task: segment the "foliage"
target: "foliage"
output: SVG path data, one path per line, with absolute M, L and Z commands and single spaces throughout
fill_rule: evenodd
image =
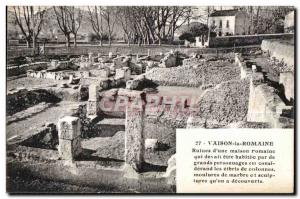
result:
M 192 25 L 188 26 L 187 30 L 180 35 L 179 38 L 181 40 L 186 40 L 190 42 L 195 42 L 195 37 L 197 37 L 203 35 L 207 35 L 208 33 L 208 29 L 207 25 L 200 23 L 193 23 Z
M 190 42 L 195 42 L 195 38 L 192 33 L 186 32 L 181 35 L 179 37 L 180 40 L 186 40 Z

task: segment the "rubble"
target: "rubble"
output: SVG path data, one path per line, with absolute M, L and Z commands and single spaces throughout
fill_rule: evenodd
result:
M 215 85 L 225 81 L 239 79 L 240 77 L 240 72 L 239 68 L 227 62 L 217 64 L 213 62 L 206 65 L 201 64 L 196 67 L 186 66 L 181 66 L 169 68 L 154 68 L 149 71 L 145 74 L 146 78 L 160 85 L 169 86 L 176 86 L 197 87 L 210 84 Z
M 210 128 L 210 126 L 214 126 L 214 123 L 221 125 L 227 125 L 233 122 L 246 121 L 248 111 L 249 93 L 250 92 L 249 87 L 249 80 L 237 80 L 233 81 L 224 82 L 212 89 L 207 90 L 199 100 L 198 102 L 199 110 L 196 115 L 201 117 L 207 121 L 207 128 Z
M 167 53 L 163 59 L 161 59 L 159 66 L 161 67 L 168 68 L 176 66 L 177 61 L 177 57 L 174 53 L 168 52 L 170 53 Z

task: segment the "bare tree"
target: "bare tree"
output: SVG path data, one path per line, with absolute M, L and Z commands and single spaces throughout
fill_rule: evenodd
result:
M 59 7 L 54 6 L 53 8 L 55 12 L 56 17 L 58 25 L 60 29 L 63 33 L 65 35 L 66 41 L 66 46 L 69 47 L 70 47 L 70 35 L 72 32 L 72 21 L 70 17 L 70 13 L 69 12 L 68 7 L 64 6 L 57 6 Z
M 129 7 L 121 6 L 123 7 L 117 7 L 117 12 L 118 14 L 116 15 L 117 19 L 121 26 L 125 35 L 126 35 L 127 43 L 129 47 L 130 45 L 130 44 L 134 31 L 135 33 L 134 21 L 132 13 L 132 9 Z
M 69 7 L 67 9 L 69 15 L 70 23 L 70 30 L 71 32 L 74 36 L 74 45 L 76 48 L 77 44 L 77 34 L 79 29 L 81 25 L 82 19 L 83 16 L 80 8 L 77 9 L 73 6 Z
M 104 34 L 103 23 L 102 11 L 102 7 L 100 6 L 96 6 L 92 7 L 88 7 L 89 19 L 91 23 L 94 33 L 96 34 L 99 40 L 100 44 L 100 46 L 102 46 L 102 42 Z
M 114 28 L 116 21 L 116 8 L 111 6 L 105 6 L 107 7 L 103 7 L 102 12 L 103 19 L 106 21 L 107 29 L 108 39 L 109 45 L 111 45 L 112 37 L 114 29 Z
M 174 38 L 175 31 L 179 28 L 184 24 L 187 23 L 189 24 L 192 17 L 192 11 L 191 7 L 179 7 L 176 6 L 172 7 L 172 13 L 171 17 L 169 30 L 168 33 L 170 34 L 171 38 L 172 41 Z
M 35 53 L 36 43 L 36 41 L 41 30 L 44 19 L 44 15 L 46 11 L 41 9 L 40 7 L 28 6 L 19 6 L 15 7 L 15 5 L 13 8 L 16 22 L 25 38 L 28 49 L 30 47 L 32 42 L 33 51 L 33 55 Z
M 128 42 L 129 42 L 130 38 L 134 43 L 143 44 L 157 44 L 161 45 L 163 41 L 168 41 L 170 42 L 174 40 L 175 31 L 179 28 L 184 24 L 189 23 L 193 16 L 193 7 L 163 6 L 134 6 L 132 7 L 117 7 L 117 17 L 118 21 L 121 25 Z

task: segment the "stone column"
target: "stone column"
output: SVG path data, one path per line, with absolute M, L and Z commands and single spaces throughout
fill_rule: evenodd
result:
M 99 112 L 99 91 L 99 86 L 94 84 L 91 84 L 89 87 L 89 98 L 87 108 L 87 115 L 90 116 L 97 116 L 97 115 Z
M 93 60 L 92 58 L 93 54 L 94 53 L 89 52 L 91 53 L 88 53 L 88 58 L 89 62 L 91 62 L 92 64 Z
M 81 126 L 79 118 L 70 116 L 65 116 L 67 117 L 61 118 L 58 122 L 58 128 L 59 144 L 58 149 L 60 157 L 65 160 L 73 160 L 80 154 L 82 150 L 81 145 L 81 140 L 80 136 L 81 132 L 80 130 Z
M 110 51 L 108 55 L 110 59 L 113 58 L 113 53 L 111 52 Z
M 144 152 L 144 140 L 143 131 L 144 123 L 143 125 L 144 115 L 145 110 L 144 107 L 143 92 L 135 91 L 128 91 L 128 95 L 127 95 L 129 103 L 127 104 L 126 109 L 125 133 L 125 162 L 127 167 L 129 166 L 136 171 L 141 171 L 142 167 Z

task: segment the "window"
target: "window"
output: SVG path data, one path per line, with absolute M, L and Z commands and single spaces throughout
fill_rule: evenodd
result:
M 220 20 L 219 25 L 220 28 L 222 28 L 222 20 Z
M 229 20 L 227 20 L 226 24 L 226 28 L 229 28 Z

